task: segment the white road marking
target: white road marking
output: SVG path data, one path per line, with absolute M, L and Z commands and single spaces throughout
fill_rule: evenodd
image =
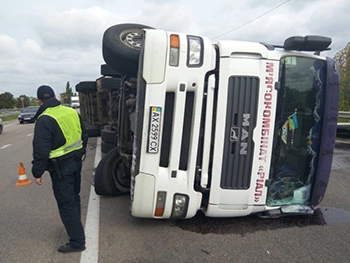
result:
M 7 145 L 2 145 L 4 146 L 0 147 L 0 149 L 4 149 L 12 145 L 10 144 L 5 144 Z
M 18 124 L 18 122 L 14 122 L 9 124 L 4 125 L 5 128 L 8 127 Z
M 31 133 L 25 136 L 28 136 L 26 137 L 33 136 L 33 133 Z
M 350 142 L 346 140 L 340 140 L 336 139 L 336 143 L 350 144 Z
M 80 263 L 98 263 L 98 255 L 99 233 L 99 225 L 100 203 L 100 197 L 96 194 L 94 190 L 94 186 L 92 184 L 90 191 L 89 201 L 88 205 L 86 221 L 85 225 L 86 245 L 86 250 L 83 251 L 81 255 Z M 101 158 L 101 138 L 97 138 L 97 141 L 95 157 L 94 168 L 96 168 Z

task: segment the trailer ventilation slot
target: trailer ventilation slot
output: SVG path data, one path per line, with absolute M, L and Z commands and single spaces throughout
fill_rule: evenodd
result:
M 256 125 L 256 120 L 258 105 L 259 77 L 235 76 L 229 77 L 227 100 L 227 107 L 225 133 L 221 180 L 221 188 L 226 189 L 248 189 L 250 186 L 251 173 L 254 148 L 254 143 L 252 139 L 254 129 Z

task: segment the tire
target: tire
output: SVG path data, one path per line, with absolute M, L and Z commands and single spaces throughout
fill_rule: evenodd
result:
M 107 153 L 100 161 L 95 171 L 94 183 L 95 193 L 99 195 L 108 196 L 115 196 L 118 194 L 118 190 L 115 186 L 113 176 L 111 175 L 110 158 L 108 154 Z
M 3 132 L 3 126 L 0 126 L 0 134 L 4 133 Z
M 142 37 L 143 33 L 142 29 L 151 27 L 139 24 L 119 24 L 109 28 L 104 32 L 102 44 L 102 49 L 103 57 L 105 61 L 111 68 L 120 73 L 127 76 L 132 77 L 137 77 L 139 55 L 140 55 L 142 44 Z
M 100 195 L 111 196 L 117 196 L 122 195 L 129 194 L 130 190 L 130 171 L 126 171 L 126 168 L 121 159 L 116 148 L 113 149 L 103 157 L 96 168 L 95 175 L 94 183 L 95 189 L 96 194 Z
M 80 92 L 84 93 L 95 92 L 97 91 L 96 81 L 83 81 L 79 83 L 75 86 L 76 88 L 76 92 Z
M 113 131 L 105 128 L 101 130 L 101 140 L 107 143 L 109 143 L 114 145 L 116 140 L 116 131 Z
M 103 76 L 117 77 L 121 78 L 121 74 L 118 72 L 114 70 L 107 64 L 102 64 L 101 67 L 100 71 Z
M 101 152 L 104 154 L 106 154 L 115 148 L 115 145 L 114 144 L 103 141 L 101 141 Z
M 101 131 L 100 127 L 96 126 L 91 126 L 86 128 L 88 135 L 88 137 L 99 137 L 101 135 Z
M 102 78 L 101 81 L 101 89 L 110 90 L 116 90 L 120 89 L 121 85 L 121 78 Z

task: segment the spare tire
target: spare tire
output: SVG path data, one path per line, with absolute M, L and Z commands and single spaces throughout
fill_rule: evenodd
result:
M 103 57 L 105 61 L 111 68 L 120 73 L 127 76 L 132 77 L 137 77 L 139 55 L 142 47 L 143 29 L 151 27 L 145 25 L 137 24 L 119 24 L 113 26 L 109 28 L 104 32 L 102 44 L 102 49 Z

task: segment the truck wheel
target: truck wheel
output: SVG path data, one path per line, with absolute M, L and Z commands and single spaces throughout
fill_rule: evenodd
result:
M 101 140 L 107 143 L 109 143 L 114 145 L 116 140 L 116 131 L 113 131 L 105 128 L 101 130 Z
M 141 49 L 142 45 L 142 37 L 143 33 L 142 29 L 151 27 L 139 24 L 119 24 L 109 28 L 104 32 L 102 44 L 102 49 L 103 57 L 105 61 L 111 68 L 120 73 L 127 76 L 133 77 L 137 77 L 138 66 L 138 62 Z
M 76 88 L 76 92 L 81 92 L 85 93 L 92 92 L 96 92 L 97 90 L 96 81 L 83 81 L 79 83 L 75 86 Z
M 129 194 L 130 192 L 131 175 L 130 170 L 128 170 L 126 165 L 125 165 L 122 160 L 118 155 L 119 159 L 118 157 L 115 167 L 114 174 L 114 182 L 121 195 Z M 116 152 L 117 152 L 117 148 L 115 148 L 109 153 Z
M 104 76 L 117 77 L 121 77 L 121 74 L 118 72 L 114 70 L 107 64 L 102 64 L 100 70 L 101 75 Z
M 88 137 L 99 137 L 101 135 L 101 131 L 100 127 L 96 126 L 91 126 L 86 128 L 88 135 Z
M 116 147 L 115 146 L 114 144 L 103 141 L 101 141 L 101 151 L 103 154 L 107 154 L 109 152 Z
M 95 189 L 96 194 L 100 195 L 113 196 L 124 195 L 129 193 L 130 189 L 130 172 L 126 168 L 121 159 L 118 153 L 117 148 L 114 148 L 102 158 L 97 167 L 95 173 L 95 177 L 94 181 Z
M 118 190 L 115 186 L 113 176 L 113 168 L 111 164 L 110 156 L 107 153 L 101 160 L 95 170 L 94 186 L 96 194 L 100 195 L 109 196 L 115 196 L 118 194 Z
M 121 85 L 121 78 L 102 78 L 101 81 L 101 89 L 110 90 L 116 90 L 120 89 Z

